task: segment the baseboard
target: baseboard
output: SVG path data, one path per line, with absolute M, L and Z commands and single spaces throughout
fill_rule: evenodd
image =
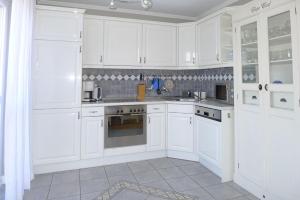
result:
M 243 188 L 257 197 L 257 198 L 262 199 L 264 192 L 263 188 L 260 188 L 260 187 L 249 180 L 245 178 L 238 173 L 235 173 L 234 176 L 234 182 L 239 185 Z
M 128 154 L 112 156 L 109 156 L 97 159 L 93 159 L 81 160 L 69 162 L 51 164 L 39 165 L 34 165 L 33 170 L 34 174 L 39 174 L 56 172 L 69 170 L 73 170 L 85 168 L 102 166 L 107 165 L 115 164 L 145 160 L 159 158 L 166 157 L 166 151 L 162 150 L 164 151 L 142 152 L 143 153 Z
M 167 152 L 167 156 L 171 158 L 174 158 L 186 160 L 194 161 L 198 162 L 199 160 L 199 158 L 197 154 L 193 153 L 182 152 L 180 151 L 168 150 Z

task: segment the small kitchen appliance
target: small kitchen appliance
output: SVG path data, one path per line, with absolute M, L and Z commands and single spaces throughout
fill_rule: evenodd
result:
M 92 102 L 96 100 L 93 97 L 94 89 L 95 85 L 94 81 L 84 81 L 83 84 L 83 94 L 82 94 L 83 96 L 82 101 L 85 102 Z
M 217 100 L 228 101 L 228 92 L 227 85 L 225 84 L 216 84 L 215 89 L 215 93 L 216 91 L 215 95 Z
M 102 99 L 102 88 L 98 86 L 96 86 L 93 92 L 93 99 L 96 101 L 101 101 Z

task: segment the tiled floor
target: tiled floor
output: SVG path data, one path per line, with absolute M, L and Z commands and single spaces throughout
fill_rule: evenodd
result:
M 174 191 L 199 197 L 200 200 L 258 200 L 256 198 L 240 187 L 232 182 L 222 184 L 219 178 L 203 166 L 195 162 L 181 160 L 168 158 L 160 158 L 151 160 L 134 162 L 123 164 L 77 170 L 48 174 L 38 175 L 32 182 L 32 186 L 31 190 L 25 192 L 24 200 L 46 200 L 50 199 L 57 200 L 92 200 L 101 194 L 111 186 L 120 181 L 123 180 L 167 191 Z M 133 191 L 124 191 L 115 196 L 115 199 L 130 200 L 161 200 L 157 198 L 143 194 L 139 194 Z

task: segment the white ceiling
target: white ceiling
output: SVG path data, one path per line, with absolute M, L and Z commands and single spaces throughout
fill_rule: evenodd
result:
M 148 11 L 144 11 L 138 3 L 122 3 L 118 2 L 118 9 L 112 12 L 128 13 L 133 14 L 150 15 L 155 16 L 175 18 L 181 19 L 192 20 L 204 15 L 209 11 L 219 9 L 235 3 L 239 1 L 250 1 L 248 0 L 153 0 L 153 7 Z M 38 4 L 59 5 L 64 5 L 74 7 L 79 7 L 87 9 L 99 10 L 108 11 L 108 7 L 110 0 L 37 0 Z M 130 1 L 137 1 L 135 0 L 127 0 Z

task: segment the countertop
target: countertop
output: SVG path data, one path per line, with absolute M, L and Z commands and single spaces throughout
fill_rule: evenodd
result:
M 196 105 L 215 109 L 222 110 L 231 110 L 235 107 L 233 105 L 227 104 L 221 101 L 213 99 L 208 99 L 204 101 L 200 101 L 193 99 L 183 98 L 179 98 L 181 99 L 174 97 L 162 98 L 158 97 L 154 97 L 152 98 L 147 98 L 146 97 L 144 101 L 140 101 L 135 99 L 126 98 L 128 99 L 117 99 L 119 98 L 111 99 L 104 99 L 103 101 L 93 102 L 82 102 L 82 107 L 88 107 L 109 106 L 127 105 L 131 105 L 160 104 L 177 104 L 192 105 Z

